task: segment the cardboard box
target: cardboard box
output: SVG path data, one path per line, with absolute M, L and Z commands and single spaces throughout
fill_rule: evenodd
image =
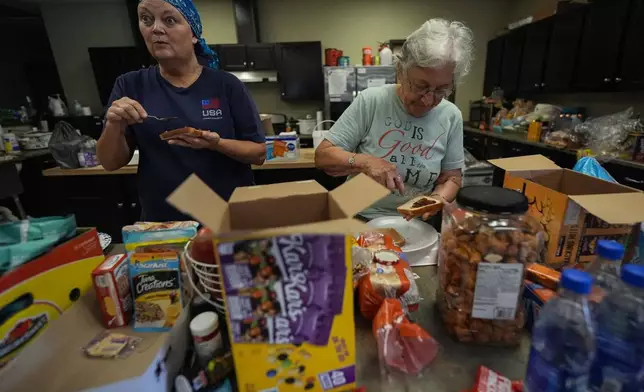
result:
M 191 340 L 188 325 L 187 310 L 170 332 L 148 333 L 137 333 L 130 327 L 109 330 L 114 332 L 141 337 L 142 340 L 137 347 L 127 358 L 111 359 L 99 359 L 86 357 L 81 348 L 105 329 L 103 325 L 98 303 L 94 292 L 90 290 L 42 334 L 41 338 L 26 348 L 0 372 L 0 392 L 32 392 L 36 391 L 59 392 L 91 391 L 96 392 L 169 392 L 173 390 L 174 379 L 181 369 Z
M 390 192 L 366 176 L 360 175 L 330 192 L 314 181 L 306 181 L 237 188 L 227 203 L 195 176 L 190 177 L 167 199 L 172 205 L 211 228 L 217 237 L 215 241 L 219 266 L 224 278 L 225 300 L 229 308 L 245 309 L 243 293 L 255 294 L 248 290 L 251 280 L 289 286 L 293 289 L 282 302 L 272 295 L 262 295 L 258 298 L 269 298 L 280 306 L 274 313 L 270 308 L 259 316 L 255 313 L 261 306 L 252 306 L 251 324 L 244 330 L 243 321 L 229 312 L 227 319 L 236 369 L 239 391 L 305 390 L 318 391 L 346 391 L 355 387 L 355 333 L 351 268 L 350 235 L 367 229 L 366 225 L 350 218 Z M 319 313 L 309 316 L 313 307 L 299 293 L 293 286 L 309 284 L 317 279 L 310 274 L 314 264 L 316 268 L 346 269 L 341 282 L 331 287 L 344 291 L 338 307 L 331 313 Z M 313 251 L 319 244 L 314 244 L 312 239 L 331 242 L 336 245 L 332 254 Z M 261 244 L 264 253 L 270 244 L 270 257 L 263 253 L 259 261 L 253 249 Z M 288 251 L 281 247 L 284 240 L 295 246 Z M 250 266 L 258 263 L 268 263 L 259 270 L 253 270 Z M 240 248 L 249 258 L 237 258 Z M 321 331 L 320 325 L 328 326 L 330 321 L 330 330 Z M 260 291 L 272 290 L 269 286 L 261 286 Z M 239 240 L 248 240 L 236 249 Z M 310 324 L 317 326 L 308 333 Z M 279 299 L 279 288 L 273 289 Z M 266 262 L 273 255 L 277 260 Z M 279 270 L 271 270 L 275 265 L 280 266 Z M 266 266 L 268 274 L 262 272 Z
M 0 277 L 0 350 L 0 368 L 28 344 L 34 341 L 45 329 L 86 292 L 92 288 L 91 271 L 102 262 L 104 258 L 96 229 L 80 229 L 75 237 L 55 247 L 46 253 L 12 270 Z
M 542 262 L 546 265 L 557 269 L 567 266 L 581 266 L 595 259 L 595 246 L 598 239 L 614 239 L 626 245 L 629 241 L 634 225 L 644 221 L 644 194 L 636 189 L 602 180 L 566 169 L 562 169 L 553 162 L 541 155 L 489 160 L 491 164 L 505 170 L 504 187 L 516 190 L 525 194 L 530 202 L 529 213 L 541 222 L 545 233 L 546 249 Z
M 300 152 L 300 145 L 298 135 L 280 135 L 278 136 L 266 136 L 266 161 L 275 161 L 294 160 L 299 158 Z

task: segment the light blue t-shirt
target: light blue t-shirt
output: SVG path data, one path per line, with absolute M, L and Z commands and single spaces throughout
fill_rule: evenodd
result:
M 397 215 L 396 208 L 410 199 L 423 194 L 429 194 L 433 190 L 435 181 L 442 171 L 462 169 L 464 165 L 463 130 L 462 113 L 452 102 L 444 100 L 422 117 L 415 117 L 408 114 L 396 92 L 397 85 L 385 85 L 364 90 L 341 116 L 331 129 L 326 139 L 344 150 L 378 157 L 397 165 L 399 173 L 405 184 L 405 194 L 401 196 L 397 190 L 359 214 L 369 219 L 387 215 Z

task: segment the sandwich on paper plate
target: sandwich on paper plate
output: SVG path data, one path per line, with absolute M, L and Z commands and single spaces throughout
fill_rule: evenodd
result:
M 398 207 L 397 210 L 401 215 L 416 217 L 424 215 L 426 213 L 433 213 L 437 212 L 442 209 L 443 203 L 436 199 L 429 196 L 420 196 L 410 200 L 406 203 Z

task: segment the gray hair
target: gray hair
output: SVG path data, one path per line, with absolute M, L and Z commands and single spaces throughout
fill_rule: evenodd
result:
M 427 21 L 418 29 L 408 36 L 402 48 L 401 53 L 396 56 L 396 67 L 398 72 L 403 72 L 414 66 L 426 68 L 438 68 L 450 64 L 455 64 L 454 78 L 457 83 L 469 73 L 473 57 L 473 45 L 474 41 L 472 32 L 465 24 L 455 21 L 451 22 L 440 18 L 435 18 Z

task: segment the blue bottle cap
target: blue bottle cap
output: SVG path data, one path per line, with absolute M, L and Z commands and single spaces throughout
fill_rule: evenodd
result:
M 579 294 L 586 294 L 590 293 L 592 285 L 592 276 L 589 274 L 583 271 L 572 269 L 567 269 L 562 272 L 561 286 L 565 289 L 572 291 Z
M 622 259 L 624 255 L 625 251 L 624 246 L 620 243 L 616 241 L 612 240 L 599 240 L 597 243 L 597 254 L 601 257 L 609 260 L 613 260 L 617 261 Z
M 630 264 L 622 267 L 621 272 L 621 277 L 622 281 L 630 285 L 641 288 L 644 288 L 644 265 L 636 265 Z

